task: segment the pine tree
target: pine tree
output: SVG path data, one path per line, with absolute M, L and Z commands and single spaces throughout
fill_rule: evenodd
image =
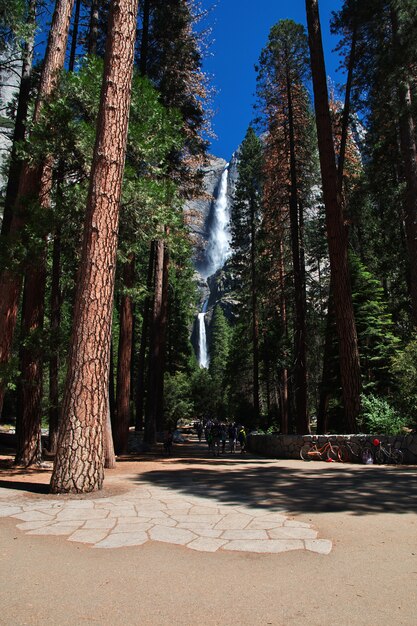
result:
M 246 313 L 250 320 L 250 341 L 252 357 L 252 391 L 253 420 L 256 425 L 259 421 L 260 413 L 259 362 L 259 329 L 257 257 L 258 253 L 258 234 L 261 215 L 261 202 L 262 192 L 261 183 L 262 161 L 262 146 L 252 127 L 249 127 L 239 150 L 238 179 L 232 205 L 231 217 L 232 247 L 233 256 L 232 264 L 240 284 L 242 308 L 239 314 L 241 318 Z
M 288 213 L 290 225 L 295 307 L 294 332 L 295 389 L 296 401 L 296 422 L 297 432 L 304 433 L 309 431 L 309 423 L 307 411 L 307 369 L 305 269 L 302 238 L 303 210 L 303 198 L 301 181 L 305 176 L 306 165 L 302 162 L 307 156 L 306 128 L 308 128 L 308 100 L 304 82 L 308 72 L 308 46 L 304 28 L 289 20 L 283 20 L 271 29 L 267 45 L 261 55 L 258 74 L 258 94 L 262 102 L 268 135 L 266 142 L 265 174 L 275 182 L 276 193 L 267 192 L 271 203 L 275 205 L 280 197 L 282 214 Z M 276 205 L 270 210 L 277 211 Z
M 347 236 L 338 184 L 338 180 L 331 122 L 329 110 L 329 102 L 317 0 L 306 0 L 307 16 L 316 119 L 324 202 L 326 210 L 326 217 L 329 252 L 339 345 L 341 375 L 344 405 L 348 427 L 351 432 L 357 432 L 356 419 L 360 410 L 360 394 L 361 388 L 359 355 L 350 284 L 347 253 Z
M 230 335 L 230 329 L 226 318 L 221 307 L 217 305 L 214 310 L 212 321 L 210 327 L 210 358 L 209 371 L 213 384 L 213 390 L 215 395 L 217 407 L 216 412 L 219 418 L 225 418 L 227 409 L 225 396 L 226 388 L 225 382 L 227 365 L 229 353 Z
M 108 388 L 112 305 L 116 256 L 119 206 L 126 148 L 136 26 L 137 0 L 114 0 L 112 4 L 96 142 L 92 167 L 85 225 L 81 269 L 76 299 L 72 341 L 63 406 L 63 417 L 51 485 L 52 492 L 88 492 L 102 488 L 104 462 L 103 429 L 108 417 Z

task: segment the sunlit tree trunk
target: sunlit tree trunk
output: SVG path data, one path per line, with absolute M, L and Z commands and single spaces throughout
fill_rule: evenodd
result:
M 137 0 L 113 0 L 111 8 L 97 131 L 87 204 L 80 272 L 75 304 L 73 332 L 71 342 L 58 449 L 51 481 L 52 493 L 80 493 L 101 489 L 104 476 L 104 453 L 103 430 L 108 417 L 108 391 L 111 330 L 120 200 L 126 150 L 137 13 Z

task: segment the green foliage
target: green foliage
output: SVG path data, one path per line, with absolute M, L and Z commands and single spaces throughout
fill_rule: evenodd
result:
M 393 333 L 394 326 L 385 302 L 383 289 L 379 281 L 373 277 L 356 255 L 350 254 L 350 264 L 352 284 L 352 295 L 360 354 L 362 377 L 365 390 L 383 393 L 387 392 L 391 383 L 390 368 L 391 359 L 399 345 L 399 340 Z
M 178 420 L 183 419 L 192 418 L 194 414 L 194 406 L 191 395 L 191 383 L 189 375 L 183 372 L 177 372 L 173 374 L 166 373 L 164 381 L 164 416 L 167 427 L 174 429 L 176 427 Z
M 362 410 L 359 422 L 359 426 L 362 432 L 374 434 L 395 435 L 404 433 L 404 429 L 407 425 L 407 419 L 398 414 L 395 409 L 391 406 L 385 398 L 376 396 L 372 394 L 366 395 L 361 395 Z
M 230 331 L 228 323 L 221 307 L 217 305 L 214 310 L 213 316 L 210 328 L 211 329 L 210 346 L 210 359 L 209 372 L 215 382 L 221 383 L 224 378 L 229 353 Z
M 392 359 L 392 363 L 391 370 L 396 386 L 395 400 L 396 404 L 403 414 L 409 416 L 411 422 L 416 426 L 417 424 L 417 337 L 414 337 L 410 343 Z

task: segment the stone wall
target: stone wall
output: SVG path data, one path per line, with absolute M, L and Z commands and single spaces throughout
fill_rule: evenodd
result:
M 417 432 L 403 436 L 388 437 L 381 435 L 320 435 L 315 437 L 311 436 L 293 435 L 270 435 L 252 434 L 248 436 L 248 450 L 257 454 L 271 458 L 296 459 L 300 459 L 300 448 L 307 442 L 313 439 L 318 441 L 318 445 L 322 446 L 326 441 L 330 440 L 334 443 L 342 444 L 347 439 L 355 441 L 362 445 L 366 443 L 372 445 L 373 439 L 377 438 L 384 442 L 390 443 L 396 448 L 401 449 L 404 455 L 404 463 L 409 464 L 417 464 Z

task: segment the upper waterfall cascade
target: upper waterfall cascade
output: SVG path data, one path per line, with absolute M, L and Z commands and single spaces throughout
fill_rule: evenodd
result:
M 201 276 L 206 279 L 213 275 L 224 266 L 231 253 L 230 210 L 228 199 L 228 191 L 229 163 L 227 163 L 221 175 L 217 197 L 215 201 L 209 218 L 208 235 L 208 241 L 205 253 L 205 261 L 204 266 L 200 271 Z M 198 315 L 197 331 L 198 361 L 201 368 L 208 368 L 210 359 L 209 356 L 205 319 L 208 307 L 208 299 L 203 304 L 201 312 Z
M 206 262 L 205 267 L 201 274 L 205 278 L 207 278 L 223 267 L 224 264 L 230 255 L 231 232 L 230 231 L 230 211 L 227 193 L 228 187 L 229 163 L 225 167 L 221 176 L 217 198 L 214 205 L 209 226 L 209 233 L 208 242 L 205 255 Z

